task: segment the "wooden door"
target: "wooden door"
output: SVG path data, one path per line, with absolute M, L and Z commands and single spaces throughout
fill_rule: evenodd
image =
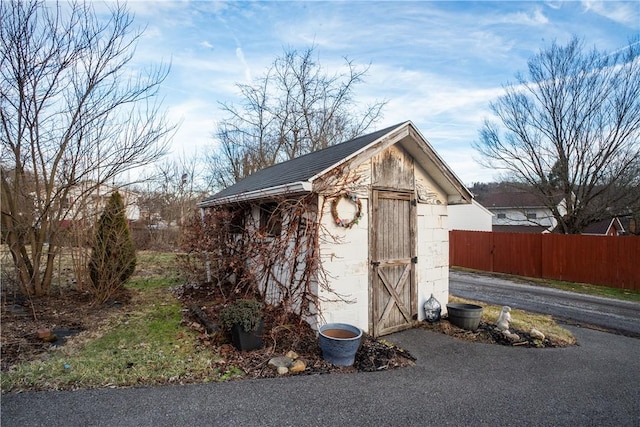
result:
M 374 190 L 372 197 L 373 216 L 372 221 L 371 257 L 372 299 L 371 315 L 372 321 L 371 328 L 375 337 L 405 329 L 410 327 L 417 312 L 415 290 L 415 206 L 412 202 L 413 194 L 404 192 Z

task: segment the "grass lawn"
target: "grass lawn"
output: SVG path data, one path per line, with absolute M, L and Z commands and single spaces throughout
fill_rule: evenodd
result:
M 197 333 L 181 324 L 181 305 L 169 291 L 169 287 L 178 283 L 178 278 L 166 273 L 175 270 L 174 254 L 139 252 L 138 257 L 139 268 L 127 285 L 132 295 L 131 302 L 94 327 L 70 338 L 64 346 L 52 347 L 35 360 L 19 364 L 6 372 L 2 372 L 1 384 L 3 392 L 25 390 L 112 387 L 174 383 L 219 381 L 244 374 L 241 370 L 225 365 L 223 359 L 209 349 L 199 345 Z

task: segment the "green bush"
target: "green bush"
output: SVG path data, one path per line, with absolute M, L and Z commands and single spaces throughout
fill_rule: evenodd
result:
M 220 311 L 218 320 L 222 328 L 228 330 L 235 324 L 237 324 L 242 327 L 245 331 L 249 332 L 256 331 L 262 319 L 263 304 L 254 299 L 241 299 L 234 302 Z
M 116 190 L 109 199 L 96 227 L 96 233 L 93 243 L 91 257 L 89 263 L 89 271 L 91 282 L 91 291 L 98 302 L 102 303 L 108 300 L 123 290 L 123 285 L 135 271 L 136 263 L 136 253 L 126 217 L 124 204 L 121 195 Z

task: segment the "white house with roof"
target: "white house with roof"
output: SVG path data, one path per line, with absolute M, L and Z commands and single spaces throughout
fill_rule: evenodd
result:
M 139 196 L 136 192 L 110 185 L 104 184 L 100 184 L 90 181 L 85 181 L 77 184 L 70 188 L 61 202 L 66 212 L 64 217 L 64 221 L 71 221 L 88 220 L 93 221 L 98 218 L 106 206 L 108 200 L 115 191 L 118 191 L 122 196 L 125 207 L 125 215 L 128 221 L 135 221 L 139 220 L 141 216 L 138 201 Z
M 548 207 L 534 193 L 522 191 L 509 190 L 505 191 L 494 191 L 479 198 L 480 203 L 493 214 L 492 221 L 493 231 L 514 232 L 531 232 L 535 233 L 550 232 L 557 226 L 557 221 Z M 566 213 L 564 199 L 559 198 L 558 200 L 554 201 L 560 213 Z
M 448 221 L 450 230 L 456 230 L 479 231 L 492 232 L 492 227 L 494 214 L 479 203 L 477 200 L 473 199 L 471 204 L 466 204 L 452 205 L 448 207 Z
M 304 219 L 318 225 L 319 234 L 309 246 L 310 250 L 317 244 L 318 252 L 306 254 L 315 258 L 296 257 L 295 263 L 320 262 L 324 278 L 314 277 L 318 298 L 317 312 L 307 320 L 316 327 L 325 322 L 340 322 L 352 324 L 375 336 L 385 335 L 412 326 L 413 322 L 424 318 L 423 305 L 432 293 L 440 302 L 445 313 L 449 289 L 448 206 L 471 203 L 472 195 L 424 138 L 412 122 L 408 121 L 263 169 L 199 203 L 201 210 L 250 206 L 247 212 L 265 238 L 283 235 L 282 227 L 273 221 L 275 211 L 286 204 L 273 204 L 275 200 L 304 200 L 310 206 Z M 277 281 L 282 274 L 290 274 L 290 286 L 295 287 L 296 272 L 274 264 L 270 278 Z M 279 224 L 286 224 L 290 211 L 282 214 Z M 328 282 L 331 292 L 319 283 L 324 279 Z M 270 283 L 261 283 L 262 289 L 270 287 Z

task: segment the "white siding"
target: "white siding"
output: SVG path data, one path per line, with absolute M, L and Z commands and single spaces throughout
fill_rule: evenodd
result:
M 424 317 L 423 305 L 432 293 L 443 307 L 443 315 L 446 310 L 446 305 L 448 301 L 449 287 L 449 253 L 447 223 L 447 206 L 441 205 L 418 204 L 418 260 L 416 277 L 418 293 L 418 319 L 423 321 Z
M 532 226 L 537 225 L 551 228 L 555 227 L 557 222 L 549 210 L 545 208 L 537 207 L 532 207 L 528 208 L 491 208 L 494 214 L 493 221 L 493 225 L 528 225 Z M 534 217 L 528 217 L 528 215 L 532 215 Z
M 354 173 L 359 177 L 358 182 L 350 186 L 348 190 L 357 193 L 362 205 L 362 216 L 356 225 L 348 229 L 337 226 L 334 222 L 331 212 L 331 203 L 328 199 L 323 205 L 323 198 L 319 195 L 319 206 L 324 206 L 321 218 L 324 233 L 320 242 L 322 267 L 331 292 L 319 285 L 318 289 L 320 312 L 317 319 L 308 319 L 313 326 L 336 322 L 352 324 L 368 332 L 373 320 L 369 318 L 371 293 L 370 284 L 369 245 L 371 212 L 369 201 L 371 186 L 371 162 L 363 162 Z M 415 165 L 415 181 L 419 187 L 418 194 L 416 234 L 418 262 L 416 266 L 417 308 L 419 321 L 424 319 L 423 305 L 432 294 L 439 300 L 445 314 L 449 288 L 449 241 L 448 230 L 447 195 L 419 165 Z M 348 204 L 339 205 L 341 217 L 348 217 L 350 212 Z
M 474 200 L 472 204 L 452 205 L 448 205 L 449 230 L 490 231 L 492 231 L 492 222 L 494 215 Z
M 362 216 L 358 223 L 348 230 L 334 224 L 330 209 L 330 203 L 327 202 L 322 217 L 323 226 L 327 232 L 321 250 L 323 267 L 333 293 L 321 289 L 319 293 L 321 304 L 322 318 L 319 323 L 331 323 L 336 322 L 353 324 L 365 331 L 369 331 L 369 265 L 368 260 L 369 236 L 369 205 L 368 200 L 362 198 Z M 338 301 L 341 297 L 345 301 Z

